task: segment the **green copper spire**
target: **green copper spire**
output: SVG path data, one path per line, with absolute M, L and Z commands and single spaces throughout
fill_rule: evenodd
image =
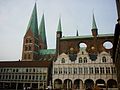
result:
M 37 12 L 36 3 L 35 3 L 32 13 L 29 23 L 27 29 L 27 31 L 30 30 L 32 31 L 34 36 L 37 37 L 38 35 L 38 27 L 37 16 Z
M 60 17 L 59 20 L 58 27 L 57 31 L 58 31 L 62 32 L 61 21 Z
M 78 31 L 77 29 L 76 36 L 79 36 Z
M 39 34 L 44 44 L 44 46 L 45 44 L 47 48 L 46 36 L 45 27 L 45 25 L 44 14 L 43 14 L 39 28 Z
M 93 15 L 93 20 L 92 25 L 92 29 L 97 29 L 96 23 L 95 20 L 94 13 Z

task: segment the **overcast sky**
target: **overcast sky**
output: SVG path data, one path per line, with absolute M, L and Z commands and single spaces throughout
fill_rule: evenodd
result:
M 45 14 L 46 34 L 47 34 L 48 48 L 55 48 L 55 41 L 56 31 L 59 17 L 61 17 L 62 25 L 63 36 L 72 36 L 76 35 L 76 30 L 80 31 L 79 32 L 79 35 L 91 35 L 92 17 L 92 13 L 94 12 L 99 34 L 101 34 L 114 33 L 114 29 L 115 25 L 117 22 L 117 14 L 116 9 L 115 0 L 37 0 L 38 22 L 39 25 L 43 12 Z M 0 60 L 16 60 L 21 59 L 23 43 L 23 38 L 26 32 L 27 27 L 33 8 L 36 0 L 0 0 Z

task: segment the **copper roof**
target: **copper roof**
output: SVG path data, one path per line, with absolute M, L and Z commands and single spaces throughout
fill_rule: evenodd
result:
M 1 62 L 0 63 L 0 67 L 49 67 L 50 66 L 52 62 L 48 61 L 3 61 Z

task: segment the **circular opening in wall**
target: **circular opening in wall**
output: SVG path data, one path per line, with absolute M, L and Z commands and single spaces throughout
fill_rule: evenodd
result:
M 79 46 L 81 48 L 87 48 L 87 47 L 86 43 L 80 43 Z
M 105 49 L 110 49 L 114 46 L 113 45 L 110 41 L 107 41 L 103 43 L 103 47 L 105 47 Z

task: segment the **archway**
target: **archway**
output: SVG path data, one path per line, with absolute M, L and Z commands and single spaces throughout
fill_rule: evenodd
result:
M 64 79 L 64 89 L 71 89 L 72 87 L 72 81 L 70 79 L 66 79 L 65 81 Z
M 117 84 L 116 80 L 110 79 L 107 81 L 107 87 L 110 88 L 117 88 Z
M 62 80 L 58 79 L 54 80 L 54 88 L 57 89 L 61 89 L 62 87 Z
M 97 81 L 96 79 L 96 85 L 101 88 L 106 88 L 105 83 L 106 82 L 102 79 L 98 79 Z
M 74 82 L 74 88 L 77 89 L 82 89 L 83 84 L 82 80 L 78 79 L 77 78 Z
M 85 80 L 85 86 L 86 90 L 92 90 L 92 89 L 94 86 L 94 81 L 90 79 L 86 79 L 88 80 Z

